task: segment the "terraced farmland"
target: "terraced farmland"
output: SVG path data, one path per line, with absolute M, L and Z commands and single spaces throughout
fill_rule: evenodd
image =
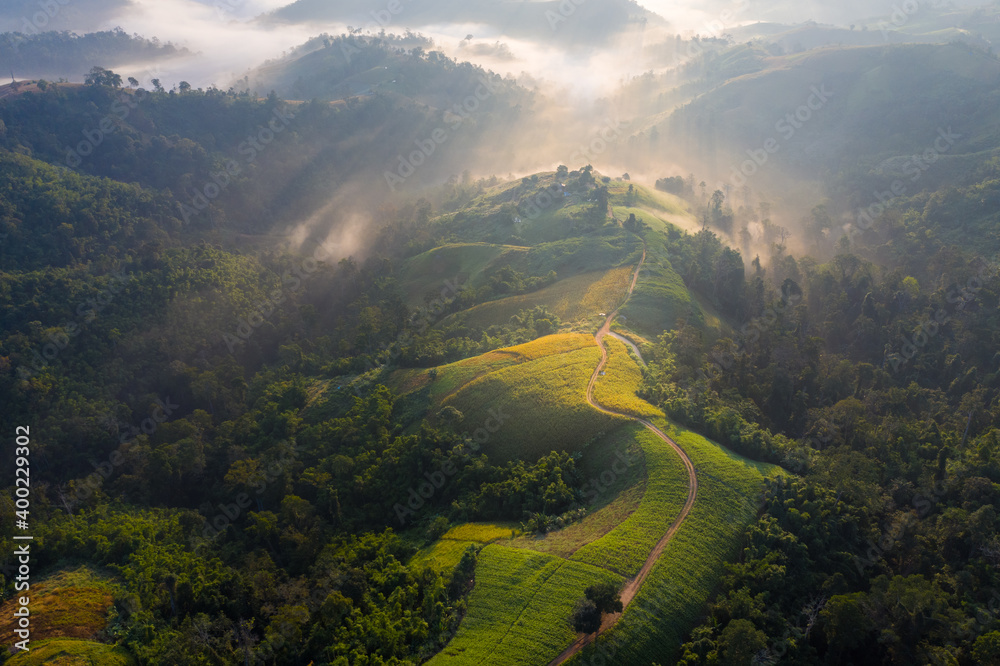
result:
M 758 497 L 764 488 L 764 479 L 784 472 L 778 467 L 745 459 L 693 432 L 673 426 L 661 418 L 653 422 L 682 447 L 694 463 L 699 483 L 699 492 L 693 508 L 664 550 L 645 583 L 616 625 L 578 656 L 565 663 L 573 665 L 589 664 L 599 654 L 611 663 L 673 663 L 686 632 L 700 618 L 724 564 L 736 555 L 743 531 L 756 515 Z
M 593 396 L 598 403 L 612 410 L 649 418 L 663 415 L 662 411 L 635 395 L 642 383 L 642 374 L 637 362 L 631 356 L 628 347 L 622 342 L 609 336 L 603 340 L 608 352 L 608 361 L 604 368 L 605 376 L 599 376 L 594 385 Z
M 443 575 L 450 575 L 458 565 L 462 557 L 469 547 L 480 547 L 495 541 L 513 538 L 518 532 L 515 528 L 496 524 L 468 523 L 453 527 L 438 540 L 429 546 L 417 552 L 410 561 L 409 565 L 416 568 L 429 567 Z
M 589 272 L 567 278 L 547 287 L 531 293 L 513 296 L 481 304 L 442 320 L 441 326 L 459 322 L 472 329 L 482 330 L 492 325 L 501 325 L 523 310 L 542 305 L 565 322 L 575 322 L 592 317 L 600 312 L 613 309 L 622 300 L 627 289 L 631 270 L 627 266 L 604 271 Z
M 639 424 L 632 424 L 622 431 L 642 446 L 647 474 L 646 491 L 637 509 L 609 533 L 583 546 L 571 556 L 572 560 L 584 562 L 630 577 L 635 576 L 655 546 L 679 514 L 688 494 L 688 480 L 684 465 L 668 444 Z
M 526 430 L 512 429 L 516 439 L 505 441 L 501 453 L 524 456 L 532 440 L 545 442 L 571 431 L 578 437 L 585 436 L 588 414 L 618 421 L 633 413 L 635 422 L 614 432 L 624 446 L 637 441 L 643 452 L 645 480 L 643 484 L 623 483 L 630 491 L 641 486 L 643 495 L 636 506 L 628 495 L 614 509 L 628 513 L 611 530 L 604 530 L 611 510 L 546 538 L 523 537 L 483 549 L 467 614 L 456 636 L 431 663 L 554 664 L 579 661 L 586 655 L 613 653 L 615 663 L 646 663 L 676 652 L 685 633 L 702 611 L 723 564 L 734 555 L 740 534 L 756 513 L 755 497 L 776 468 L 747 461 L 694 434 L 673 428 L 658 410 L 635 396 L 642 375 L 623 342 L 607 336 L 617 311 L 613 311 L 596 335 L 597 347 L 586 346 L 491 370 L 462 385 L 441 402 L 482 417 L 487 404 L 513 395 L 522 406 L 516 423 L 532 422 Z M 602 575 L 623 585 L 624 614 L 605 617 L 599 636 L 575 636 L 568 624 L 571 608 L 584 588 Z M 608 472 L 607 486 L 613 488 L 616 474 L 628 475 L 631 465 L 622 457 Z M 574 389 L 581 388 L 590 412 L 571 409 Z M 569 342 L 549 340 L 531 350 L 537 352 Z M 562 560 L 540 551 L 556 552 L 569 558 Z M 589 380 L 579 383 L 589 369 Z M 539 633 L 543 621 L 549 630 Z
M 500 427 L 482 443 L 484 452 L 498 460 L 517 458 L 534 459 L 553 450 L 580 450 L 585 444 L 622 423 L 621 419 L 597 412 L 589 407 L 584 398 L 590 375 L 601 357 L 601 352 L 591 338 L 589 346 L 569 351 L 559 351 L 567 346 L 579 344 L 579 336 L 549 336 L 524 346 L 521 355 L 539 354 L 536 358 L 488 372 L 466 383 L 442 400 L 442 406 L 453 406 L 465 415 L 464 427 L 479 428 L 496 414 L 506 417 Z M 512 352 L 520 349 L 516 347 L 505 351 Z
M 568 621 L 574 605 L 582 597 L 585 588 L 596 583 L 610 582 L 620 586 L 622 578 L 603 570 L 584 563 L 566 561 L 554 556 L 523 550 L 490 545 L 481 551 L 474 587 L 469 599 L 469 609 L 454 639 L 437 655 L 428 662 L 429 666 L 494 664 L 498 666 L 540 664 L 556 656 L 576 635 Z

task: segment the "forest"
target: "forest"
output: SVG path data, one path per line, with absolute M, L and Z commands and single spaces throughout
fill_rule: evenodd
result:
M 0 99 L 0 432 L 30 426 L 32 569 L 37 656 L 0 649 L 0 664 L 41 664 L 47 649 L 107 664 L 392 665 L 432 663 L 589 663 L 684 664 L 1000 664 L 1000 167 L 987 120 L 996 85 L 969 98 L 966 116 L 988 128 L 957 143 L 955 160 L 875 208 L 868 191 L 893 184 L 895 161 L 870 178 L 877 149 L 826 143 L 829 190 L 795 219 L 756 189 L 717 187 L 677 169 L 659 169 L 647 182 L 581 161 L 525 173 L 483 176 L 454 166 L 504 148 L 504 130 L 526 121 L 544 101 L 536 86 L 448 56 L 419 35 L 322 34 L 224 88 L 118 74 L 116 61 L 178 56 L 183 48 L 117 31 L 15 35 L 0 50 L 44 69 L 103 59 L 70 81 L 25 81 Z M 661 124 L 664 134 L 692 130 L 683 150 L 698 151 L 727 132 L 755 137 L 756 115 L 720 130 L 727 99 L 778 55 L 759 43 L 702 58 L 712 71 L 687 71 L 706 92 Z M 488 83 L 488 99 L 399 193 L 382 188 L 402 149 L 438 132 L 450 106 L 438 103 Z M 995 62 L 993 54 L 955 44 L 889 49 L 878 67 L 903 69 L 907 55 Z M 5 475 L 0 532 L 12 544 L 22 510 Z M 882 121 L 936 123 L 959 103 L 937 88 L 941 105 L 925 118 L 910 108 Z M 0 555 L 4 613 L 18 598 L 13 560 Z M 641 161 L 660 141 L 643 132 L 622 151 Z M 877 58 L 852 49 L 810 54 L 802 68 L 830 58 Z M 629 24 L 638 6 L 616 2 L 613 17 Z M 808 151 L 797 146 L 779 169 L 793 169 Z M 14 623 L 4 617 L 0 643 L 14 645 Z M 893 134 L 877 150 L 892 144 L 905 154 L 912 144 Z M 11 471 L 18 457 L 9 446 L 0 458 Z M 760 86 L 780 88 L 769 69 Z

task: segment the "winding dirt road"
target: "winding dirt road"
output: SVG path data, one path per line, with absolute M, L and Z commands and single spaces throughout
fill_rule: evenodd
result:
M 628 607 L 644 583 L 655 563 L 691 510 L 695 500 L 698 484 L 693 464 L 685 452 L 671 439 L 649 421 L 642 418 L 608 409 L 598 404 L 593 398 L 593 389 L 601 371 L 608 361 L 608 354 L 603 342 L 604 337 L 610 334 L 635 348 L 631 341 L 610 332 L 610 325 L 633 292 L 641 269 L 646 257 L 645 248 L 641 259 L 634 273 L 625 301 L 607 317 L 603 325 L 594 336 L 602 353 L 602 359 L 590 379 L 586 394 L 587 402 L 596 409 L 605 413 L 628 418 L 641 423 L 674 449 L 683 462 L 688 474 L 688 497 L 680 513 L 653 549 L 636 576 L 626 583 L 621 593 L 621 600 L 624 608 Z M 555 666 L 564 662 L 575 655 L 599 635 L 612 627 L 623 614 L 615 613 L 604 617 L 600 629 L 594 634 L 579 634 L 574 643 L 548 665 Z

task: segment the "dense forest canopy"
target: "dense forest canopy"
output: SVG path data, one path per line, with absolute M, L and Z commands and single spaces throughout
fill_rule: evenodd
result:
M 448 56 L 421 34 L 324 33 L 223 87 L 122 77 L 115 62 L 173 57 L 180 48 L 123 32 L 9 34 L 0 54 L 30 70 L 77 68 L 70 81 L 25 80 L 0 90 L 0 432 L 30 425 L 32 568 L 38 648 L 90 654 L 93 663 L 398 665 L 480 658 L 517 659 L 510 639 L 543 664 L 570 648 L 568 663 L 725 664 L 1000 664 L 1000 235 L 1000 170 L 995 113 L 1000 71 L 990 49 L 968 42 L 834 46 L 811 28 L 761 25 L 748 38 L 671 36 L 674 45 L 700 44 L 683 68 L 622 81 L 620 91 L 647 85 L 622 138 L 527 173 L 490 175 L 489 159 L 561 115 L 528 76 L 508 77 Z M 792 132 L 769 179 L 790 171 L 788 201 L 749 176 L 740 187 L 712 186 L 708 158 L 768 145 L 770 112 L 805 92 L 839 119 Z M 607 17 L 606 36 L 643 19 L 638 5 L 608 1 L 578 17 L 588 30 Z M 0 531 L 10 544 L 22 512 L 10 474 L 0 501 Z M 927 134 L 936 150 L 905 188 L 900 183 Z M 313 10 L 301 0 L 261 20 L 278 24 Z M 620 159 L 637 175 L 670 143 L 670 159 L 641 176 L 618 175 Z M 4 603 L 17 599 L 15 569 L 1 566 Z M 450 104 L 485 90 L 475 113 Z M 9 470 L 24 456 L 8 446 L 0 457 Z M 25 665 L 30 655 L 2 652 L 0 661 Z M 808 36 L 821 45 L 784 52 Z M 5 645 L 17 634 L 0 619 Z

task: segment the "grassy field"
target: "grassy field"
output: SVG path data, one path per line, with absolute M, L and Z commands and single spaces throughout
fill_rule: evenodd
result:
M 9 666 L 133 666 L 137 663 L 130 654 L 123 648 L 85 640 L 60 638 L 36 641 L 32 639 L 29 652 L 20 651 L 4 664 Z
M 565 353 L 596 346 L 592 335 L 580 334 L 558 334 L 544 337 L 525 344 L 493 351 L 482 355 L 441 366 L 430 371 L 419 369 L 396 370 L 388 379 L 389 386 L 400 393 L 404 393 L 425 388 L 430 406 L 438 406 L 443 399 L 475 379 L 501 369 L 552 355 Z
M 616 226 L 610 224 L 587 233 L 553 242 L 540 244 L 523 253 L 509 257 L 512 268 L 528 275 L 545 275 L 554 270 L 561 279 L 583 273 L 637 264 L 643 248 L 636 237 Z
M 598 404 L 612 410 L 649 418 L 656 416 L 663 416 L 663 412 L 636 395 L 642 383 L 642 374 L 637 361 L 633 359 L 627 346 L 617 339 L 607 336 L 602 341 L 608 351 L 608 361 L 604 368 L 605 376 L 599 376 L 594 386 L 593 397 Z
M 566 323 L 572 323 L 591 318 L 599 313 L 613 310 L 624 300 L 630 282 L 632 268 L 626 266 L 605 271 L 589 272 L 567 278 L 540 290 L 484 303 L 442 320 L 441 325 L 445 326 L 457 321 L 475 330 L 483 330 L 492 325 L 503 325 L 522 310 L 544 306 Z
M 101 633 L 106 626 L 108 611 L 113 602 L 112 584 L 109 577 L 86 567 L 62 571 L 31 584 L 32 641 L 50 638 L 67 638 L 90 639 Z M 0 605 L 0 644 L 8 646 L 19 640 L 14 634 L 15 622 L 13 616 L 15 600 L 11 599 Z
M 680 319 L 686 319 L 695 326 L 704 324 L 704 316 L 697 302 L 688 290 L 681 277 L 665 257 L 666 252 L 656 234 L 648 234 L 647 259 L 632 295 L 627 304 L 623 307 L 619 318 L 624 325 L 651 339 L 657 338 L 661 332 L 675 326 Z
M 441 574 L 449 574 L 454 570 L 469 547 L 479 547 L 498 540 L 511 539 L 519 533 L 514 527 L 491 523 L 468 523 L 453 527 L 439 539 L 429 546 L 418 551 L 410 560 L 410 566 L 418 568 L 429 567 Z
M 526 248 L 507 245 L 480 243 L 460 243 L 438 247 L 411 258 L 404 263 L 400 281 L 407 305 L 414 307 L 423 306 L 425 296 L 429 295 L 433 298 L 439 298 L 448 281 L 460 288 L 468 286 L 478 286 L 485 271 L 493 264 L 502 265 L 515 256 L 525 252 Z M 454 292 L 448 291 L 447 297 L 453 296 Z
M 453 406 L 464 414 L 463 426 L 471 435 L 490 427 L 486 440 L 480 442 L 483 451 L 498 461 L 516 458 L 531 460 L 555 450 L 575 451 L 623 423 L 624 419 L 602 414 L 588 405 L 585 396 L 589 378 L 600 360 L 600 351 L 590 334 L 557 334 L 429 370 L 406 370 L 394 372 L 388 380 L 390 387 L 400 392 L 411 391 L 407 397 L 415 410 L 434 415 L 444 406 Z M 497 423 L 497 415 L 502 416 L 502 423 Z
M 613 205 L 612 209 L 617 219 L 623 222 L 632 214 L 640 219 L 656 232 L 662 232 L 673 226 L 683 229 L 697 228 L 698 220 L 685 211 L 666 212 L 653 202 L 649 204 L 638 204 L 634 206 Z
M 525 664 L 545 664 L 560 653 L 576 637 L 569 620 L 574 604 L 582 598 L 585 587 L 601 582 L 624 583 L 621 578 L 592 566 L 530 551 L 491 545 L 483 549 L 476 569 L 475 586 L 470 594 L 468 611 L 455 637 L 440 653 L 426 663 L 432 666 L 494 664 L 498 666 Z
M 673 663 L 685 635 L 701 617 L 725 562 L 733 560 L 740 547 L 742 534 L 757 512 L 757 499 L 763 488 L 764 479 L 784 472 L 774 466 L 747 460 L 690 431 L 672 426 L 662 419 L 654 419 L 655 423 L 684 448 L 694 463 L 699 481 L 697 500 L 691 512 L 667 547 L 644 585 L 615 628 L 570 662 L 575 665 L 590 664 L 598 653 L 609 663 L 636 664 L 654 661 L 664 664 Z
M 489 426 L 496 413 L 507 418 L 481 444 L 487 455 L 496 460 L 522 459 L 533 460 L 553 450 L 577 451 L 597 436 L 619 425 L 624 420 L 595 411 L 584 399 L 589 378 L 602 357 L 592 337 L 591 345 L 582 349 L 551 355 L 497 370 L 481 376 L 466 384 L 443 400 L 441 404 L 453 406 L 465 415 L 464 426 L 472 433 Z M 535 342 L 546 343 L 550 336 Z
M 637 509 L 609 533 L 581 547 L 571 558 L 613 571 L 628 577 L 634 576 L 682 509 L 687 497 L 687 475 L 682 461 L 668 444 L 640 424 L 633 424 L 620 431 L 625 444 L 630 439 L 638 442 L 643 450 L 647 475 L 646 490 Z

